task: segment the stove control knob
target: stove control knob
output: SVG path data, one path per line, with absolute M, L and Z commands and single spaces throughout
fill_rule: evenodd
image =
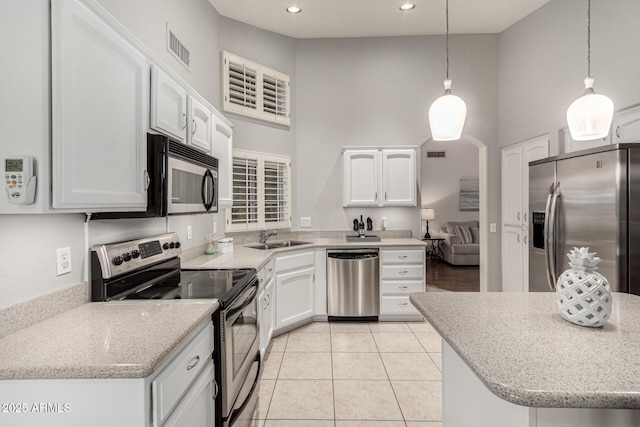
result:
M 175 248 L 180 248 L 181 244 L 180 242 L 176 242 L 175 244 Z
M 175 243 L 173 242 L 172 241 L 169 245 L 170 248 L 173 249 L 175 248 Z
M 133 250 L 131 253 L 131 255 L 134 259 L 139 257 L 140 255 L 140 254 L 139 250 Z
M 168 243 L 164 243 L 162 247 L 163 247 L 164 250 L 168 250 L 169 249 L 169 245 Z
M 123 262 L 123 260 L 121 256 L 114 256 L 112 260 L 113 264 L 115 264 L 117 266 L 122 264 Z
M 125 262 L 129 262 L 132 258 L 132 257 L 131 253 L 127 252 L 123 254 L 122 257 Z

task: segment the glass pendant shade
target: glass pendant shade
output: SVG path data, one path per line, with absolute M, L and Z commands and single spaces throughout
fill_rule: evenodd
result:
M 456 96 L 451 93 L 451 80 L 445 80 L 445 94 L 434 101 L 429 110 L 429 122 L 433 141 L 448 141 L 457 140 L 461 138 L 462 133 L 466 117 L 466 104 L 460 97 Z
M 612 121 L 614 110 L 614 105 L 610 98 L 603 95 L 595 93 L 593 89 L 593 78 L 587 77 L 585 80 L 585 91 L 584 95 L 573 102 L 569 107 L 567 111 L 567 120 L 572 139 L 576 141 L 584 141 L 605 138 L 609 133 Z

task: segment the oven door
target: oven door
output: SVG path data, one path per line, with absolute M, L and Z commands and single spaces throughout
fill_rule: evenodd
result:
M 223 377 L 223 383 L 222 403 L 223 417 L 228 417 L 231 413 L 233 408 L 237 405 L 236 401 L 254 363 L 256 357 L 259 353 L 259 327 L 257 321 L 257 298 L 258 282 L 257 280 L 239 295 L 230 306 L 222 312 L 222 321 L 223 327 L 221 357 L 221 369 Z
M 210 212 L 217 212 L 217 170 L 212 170 L 176 157 L 168 156 L 168 172 L 167 181 L 168 185 L 167 204 L 167 214 L 173 214 L 199 213 Z

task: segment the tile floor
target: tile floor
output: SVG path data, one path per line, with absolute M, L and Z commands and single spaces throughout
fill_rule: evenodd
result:
M 440 337 L 427 322 L 349 323 L 315 322 L 273 339 L 267 351 L 261 383 L 256 423 L 258 427 L 406 427 L 442 427 L 441 348 Z

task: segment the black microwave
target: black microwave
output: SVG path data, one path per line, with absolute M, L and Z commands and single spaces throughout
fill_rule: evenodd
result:
M 218 212 L 218 159 L 163 135 L 153 134 L 147 134 L 147 211 L 131 212 L 102 212 L 93 214 L 91 219 L 139 218 L 162 217 L 169 215 L 184 214 L 213 213 Z

